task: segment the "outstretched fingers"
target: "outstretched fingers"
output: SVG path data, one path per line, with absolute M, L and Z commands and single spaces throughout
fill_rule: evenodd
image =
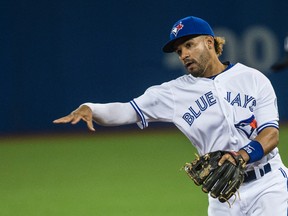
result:
M 73 112 L 69 115 L 72 115 L 73 116 L 71 122 L 71 124 L 74 124 L 72 125 L 77 124 L 82 118 L 85 122 L 86 121 L 84 117 Z
M 95 129 L 93 125 L 93 123 L 92 116 L 89 115 L 85 113 L 86 114 L 82 113 L 81 114 L 83 115 L 79 115 L 76 113 L 72 112 L 72 115 L 74 115 L 74 118 L 72 122 L 70 123 L 72 124 L 76 124 L 81 120 L 85 121 L 89 130 L 94 131 L 95 131 Z
M 86 121 L 88 129 L 92 131 L 95 131 L 95 128 L 94 128 L 92 120 L 88 120 L 90 121 Z
M 84 106 L 81 106 L 74 111 L 68 115 L 64 117 L 54 120 L 53 123 L 67 123 L 76 124 L 81 120 L 85 121 L 89 130 L 94 131 L 95 131 L 93 124 L 92 114 L 92 110 L 87 106 L 83 105 Z
M 64 117 L 62 117 L 53 121 L 53 123 L 57 123 L 55 124 L 62 123 L 68 123 L 72 121 L 73 119 L 73 115 L 70 114 Z

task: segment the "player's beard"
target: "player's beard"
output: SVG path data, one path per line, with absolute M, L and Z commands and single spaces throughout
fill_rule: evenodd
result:
M 193 60 L 191 65 L 190 65 L 187 67 L 186 68 L 188 73 L 195 77 L 205 77 L 205 75 L 207 72 L 207 70 L 209 63 L 210 56 L 208 52 L 206 51 L 205 51 L 199 56 L 198 60 Z

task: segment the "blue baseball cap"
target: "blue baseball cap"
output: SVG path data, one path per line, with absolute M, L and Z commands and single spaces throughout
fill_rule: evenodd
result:
M 204 20 L 200 18 L 192 16 L 191 16 L 178 20 L 173 26 L 170 35 L 170 39 L 162 48 L 163 52 L 170 53 L 175 51 L 175 49 L 174 45 L 176 41 L 177 40 L 186 36 L 201 35 L 209 35 L 213 37 L 215 36 L 213 31 L 209 24 Z

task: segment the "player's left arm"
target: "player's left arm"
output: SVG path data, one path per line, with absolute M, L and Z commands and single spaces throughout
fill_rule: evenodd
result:
M 279 131 L 277 128 L 273 127 L 267 127 L 261 131 L 257 136 L 255 139 L 256 142 L 254 143 L 259 142 L 255 145 L 259 145 L 260 144 L 261 146 L 257 146 L 260 148 L 256 151 L 261 151 L 260 147 L 263 149 L 263 154 L 260 152 L 259 153 L 259 158 L 261 153 L 263 156 L 267 154 L 273 150 L 275 148 L 276 148 L 279 142 Z M 249 146 L 245 151 L 245 148 L 239 150 L 239 155 L 240 153 L 242 157 L 247 163 L 250 159 L 250 157 L 248 153 L 246 152 L 249 152 Z M 251 151 L 253 152 L 254 149 L 252 149 L 253 147 L 252 145 Z
M 279 140 L 279 131 L 277 128 L 273 127 L 267 127 L 261 131 L 254 140 L 247 144 L 246 146 L 242 148 L 237 152 L 234 153 L 239 154 L 240 154 L 244 160 L 248 163 L 251 163 L 261 159 L 263 157 L 270 152 L 276 147 L 277 147 Z M 225 154 L 219 161 L 219 165 L 223 164 L 225 160 L 229 160 L 230 162 L 235 163 L 235 161 L 233 157 L 229 154 Z
M 258 94 L 257 101 L 257 105 L 254 110 L 254 114 L 255 114 L 258 125 L 260 125 L 257 129 L 259 134 L 252 140 L 243 147 L 236 152 L 236 154 L 240 154 L 244 160 L 248 163 L 252 163 L 261 159 L 275 148 L 277 147 L 279 140 L 279 127 L 278 125 L 279 117 L 277 105 L 277 98 L 271 83 L 263 74 L 258 73 L 254 75 L 256 77 L 255 81 Z M 222 164 L 226 160 L 233 162 L 233 158 L 228 154 L 225 154 L 218 163 Z

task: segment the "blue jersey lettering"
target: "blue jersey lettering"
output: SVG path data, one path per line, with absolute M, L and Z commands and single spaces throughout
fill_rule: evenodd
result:
M 209 91 L 196 100 L 194 105 L 188 108 L 189 112 L 186 112 L 182 117 L 189 125 L 190 126 L 193 124 L 194 120 L 201 116 L 202 112 L 204 112 L 209 107 L 213 105 L 217 102 L 213 95 L 214 94 L 210 91 Z

